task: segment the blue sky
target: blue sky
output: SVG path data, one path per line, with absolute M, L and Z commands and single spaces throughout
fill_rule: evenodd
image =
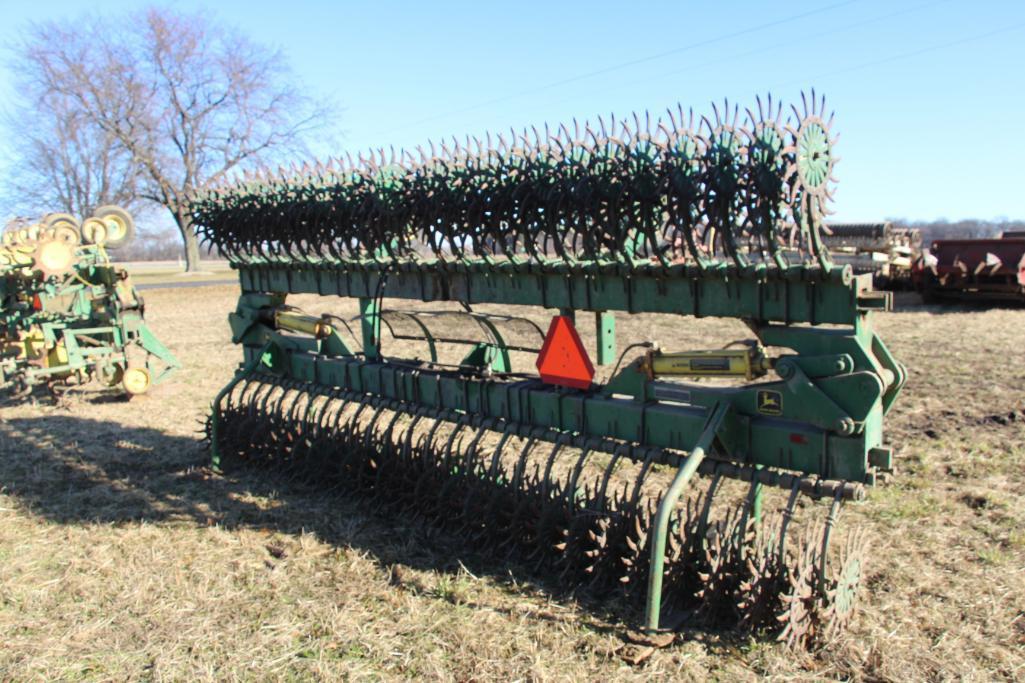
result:
M 794 0 L 790 2 L 446 2 L 210 1 L 184 0 L 173 5 L 182 9 L 206 9 L 261 42 L 283 49 L 295 71 L 313 94 L 331 98 L 341 106 L 337 130 L 316 146 L 321 156 L 375 146 L 413 146 L 432 138 L 631 111 L 658 111 L 679 101 L 702 112 L 724 97 L 745 104 L 767 91 L 792 102 L 808 87 L 826 93 L 840 135 L 836 219 L 853 221 L 895 217 L 916 219 L 1025 218 L 1025 126 L 1025 2 L 944 0 Z M 79 17 L 83 3 L 67 0 L 22 1 L 0 0 L 0 43 L 9 44 L 27 22 Z M 92 10 L 112 16 L 148 4 L 123 0 L 94 0 Z M 8 102 L 15 100 L 6 63 L 0 66 L 0 95 Z M 9 149 L 0 141 L 0 174 Z

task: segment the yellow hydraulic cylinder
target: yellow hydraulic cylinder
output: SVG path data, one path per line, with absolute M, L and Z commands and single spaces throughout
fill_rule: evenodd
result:
M 772 368 L 772 361 L 765 357 L 763 348 L 756 346 L 748 346 L 743 348 L 665 353 L 658 350 L 649 351 L 645 360 L 645 369 L 650 378 L 662 376 L 719 377 L 742 377 L 748 380 L 763 376 Z
M 333 332 L 333 328 L 324 319 L 288 309 L 276 309 L 274 313 L 274 323 L 276 328 L 310 335 L 318 339 L 328 338 Z

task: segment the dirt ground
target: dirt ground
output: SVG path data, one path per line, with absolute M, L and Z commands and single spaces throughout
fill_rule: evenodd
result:
M 1025 680 L 1025 310 L 920 307 L 911 296 L 900 297 L 900 312 L 880 316 L 878 326 L 891 350 L 910 367 L 909 384 L 886 425 L 900 467 L 896 478 L 844 513 L 844 525 L 863 525 L 872 533 L 873 557 L 858 619 L 847 635 L 821 652 L 795 654 L 774 643 L 690 632 L 637 668 L 626 665 L 613 653 L 622 645 L 623 628 L 568 600 L 554 600 L 525 576 L 461 549 L 458 542 L 410 519 L 385 518 L 339 492 L 244 470 L 220 476 L 209 473 L 199 432 L 212 398 L 234 371 L 240 353 L 231 346 L 225 317 L 236 301 L 235 287 L 148 291 L 148 321 L 185 364 L 181 373 L 149 394 L 126 403 L 99 392 L 84 393 L 61 406 L 22 404 L 0 409 L 0 680 L 402 679 L 493 680 L 718 679 Z M 676 322 L 669 336 L 665 319 L 620 322 L 628 337 L 670 338 L 678 348 L 710 348 L 709 339 L 744 335 L 735 321 Z

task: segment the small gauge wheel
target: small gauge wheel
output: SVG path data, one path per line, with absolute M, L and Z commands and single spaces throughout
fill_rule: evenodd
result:
M 127 393 L 132 396 L 143 394 L 149 389 L 151 382 L 150 372 L 143 368 L 130 368 L 124 371 L 121 381 L 122 386 Z
M 104 246 L 108 248 L 116 249 L 129 243 L 134 236 L 135 228 L 134 220 L 126 210 L 117 206 L 110 205 L 97 208 L 94 212 L 93 218 L 98 219 L 106 225 L 106 232 Z
M 69 214 L 63 213 L 52 213 L 44 216 L 42 223 L 44 230 L 53 238 L 66 243 L 72 246 L 77 246 L 81 243 L 80 222 Z

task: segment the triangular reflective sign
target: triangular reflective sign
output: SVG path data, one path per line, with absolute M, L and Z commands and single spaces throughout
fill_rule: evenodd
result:
M 589 389 L 594 375 L 594 368 L 569 317 L 562 315 L 553 317 L 536 363 L 541 379 L 546 383 L 581 389 Z

